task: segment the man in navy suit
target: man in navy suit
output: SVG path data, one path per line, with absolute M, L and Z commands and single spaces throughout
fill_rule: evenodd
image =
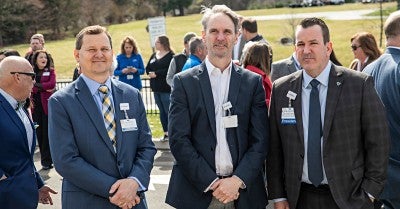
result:
M 266 156 L 268 132 L 268 122 L 264 91 L 261 77 L 232 63 L 232 50 L 238 38 L 238 19 L 236 14 L 224 5 L 216 5 L 211 9 L 205 9 L 202 21 L 203 26 L 202 37 L 208 51 L 208 55 L 202 64 L 174 76 L 174 88 L 171 95 L 171 104 L 169 112 L 169 131 L 171 151 L 176 160 L 171 177 L 166 199 L 167 203 L 176 208 L 181 209 L 193 208 L 200 209 L 215 209 L 219 208 L 230 209 L 262 209 L 268 204 L 262 172 L 262 167 Z
M 387 180 L 380 198 L 384 205 L 385 209 L 391 209 L 400 208 L 400 128 L 400 110 L 399 106 L 400 102 L 400 11 L 396 11 L 390 15 L 386 21 L 384 28 L 387 48 L 384 54 L 374 62 L 366 67 L 363 72 L 364 72 L 374 77 L 375 87 L 386 109 L 390 132 L 391 140 L 391 148 L 389 156 L 389 163 L 387 176 Z
M 26 109 L 24 109 L 22 104 L 30 95 L 33 86 L 35 82 L 35 74 L 29 62 L 25 58 L 14 56 L 9 56 L 0 62 L 0 113 L 1 117 L 0 124 L 0 205 L 1 209 L 33 209 L 37 208 L 38 202 L 45 204 L 53 204 L 50 193 L 56 194 L 56 192 L 49 187 L 45 185 L 34 165 L 33 156 L 36 144 L 36 138 L 34 132 L 34 127 Z
M 130 208 L 143 209 L 147 208 L 143 192 L 147 190 L 156 151 L 146 117 L 146 113 L 142 99 L 138 90 L 124 83 L 111 79 L 110 72 L 113 59 L 113 53 L 110 35 L 105 28 L 97 25 L 84 28 L 77 34 L 74 55 L 81 68 L 82 73 L 79 78 L 68 86 L 58 91 L 49 100 L 49 134 L 51 151 L 56 169 L 63 177 L 62 192 L 62 209 L 84 209 L 91 208 L 114 209 L 119 207 L 125 209 Z

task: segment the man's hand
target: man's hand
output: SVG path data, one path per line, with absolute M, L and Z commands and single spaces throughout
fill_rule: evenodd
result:
M 284 201 L 275 202 L 274 205 L 274 209 L 289 209 L 289 205 L 287 200 L 282 200 Z
M 39 203 L 46 204 L 54 205 L 53 204 L 53 203 L 52 199 L 50 195 L 50 193 L 55 194 L 57 194 L 58 193 L 51 188 L 46 185 L 45 185 L 39 189 Z
M 133 179 L 128 178 L 124 179 L 121 179 L 115 182 L 112 186 L 109 192 L 109 193 L 114 195 L 109 197 L 110 202 L 116 205 L 121 208 L 125 209 L 129 209 L 140 203 L 140 198 L 137 194 L 137 191 L 139 187 L 139 184 Z
M 4 173 L 0 179 L 0 181 L 3 180 L 7 179 L 7 175 L 6 177 Z
M 214 190 L 213 195 L 213 196 L 221 202 L 225 204 L 235 200 L 239 198 L 239 188 L 241 187 L 242 183 L 242 182 L 238 177 L 234 176 L 233 177 L 222 179 L 219 180 L 214 183 L 211 188 Z

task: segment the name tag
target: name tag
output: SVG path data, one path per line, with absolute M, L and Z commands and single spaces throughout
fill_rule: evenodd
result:
M 138 130 L 137 126 L 136 119 L 122 119 L 121 121 L 120 119 L 122 131 L 124 132 Z
M 222 118 L 223 126 L 225 128 L 233 128 L 238 127 L 238 122 L 237 115 L 229 115 L 231 116 L 226 116 Z
M 127 79 L 130 80 L 134 78 L 134 76 L 132 75 L 127 75 Z
M 281 123 L 281 124 L 286 125 L 296 124 L 295 114 L 294 112 L 294 108 L 290 107 L 286 108 L 282 108 Z
M 50 72 L 43 72 L 42 76 L 50 76 Z

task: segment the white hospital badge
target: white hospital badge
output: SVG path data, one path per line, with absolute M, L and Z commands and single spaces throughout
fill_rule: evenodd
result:
M 234 128 L 238 127 L 238 122 L 237 115 L 232 115 L 228 116 L 222 117 L 223 127 L 226 128 Z
M 120 119 L 122 131 L 124 132 L 138 130 L 137 124 L 136 123 L 136 119 L 122 119 L 121 121 Z
M 46 71 L 48 72 L 43 72 L 42 76 L 50 76 L 50 72 Z
M 134 76 L 132 75 L 127 75 L 127 79 L 130 80 L 134 78 Z
M 129 103 L 120 103 L 120 110 L 125 111 L 125 110 L 129 110 Z
M 290 107 L 286 108 L 282 108 L 281 123 L 283 125 L 291 125 L 296 124 L 295 114 L 294 112 L 294 108 Z
M 286 96 L 291 100 L 295 100 L 297 95 L 297 94 L 291 91 L 288 91 L 287 95 Z

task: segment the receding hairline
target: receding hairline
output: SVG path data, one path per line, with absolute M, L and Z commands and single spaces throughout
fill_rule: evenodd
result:
M 0 63 L 0 77 L 2 77 L 3 73 L 7 73 L 12 71 L 18 69 L 18 71 L 25 72 L 23 71 L 27 68 L 33 69 L 31 65 L 25 58 L 17 56 L 11 56 L 4 58 Z

